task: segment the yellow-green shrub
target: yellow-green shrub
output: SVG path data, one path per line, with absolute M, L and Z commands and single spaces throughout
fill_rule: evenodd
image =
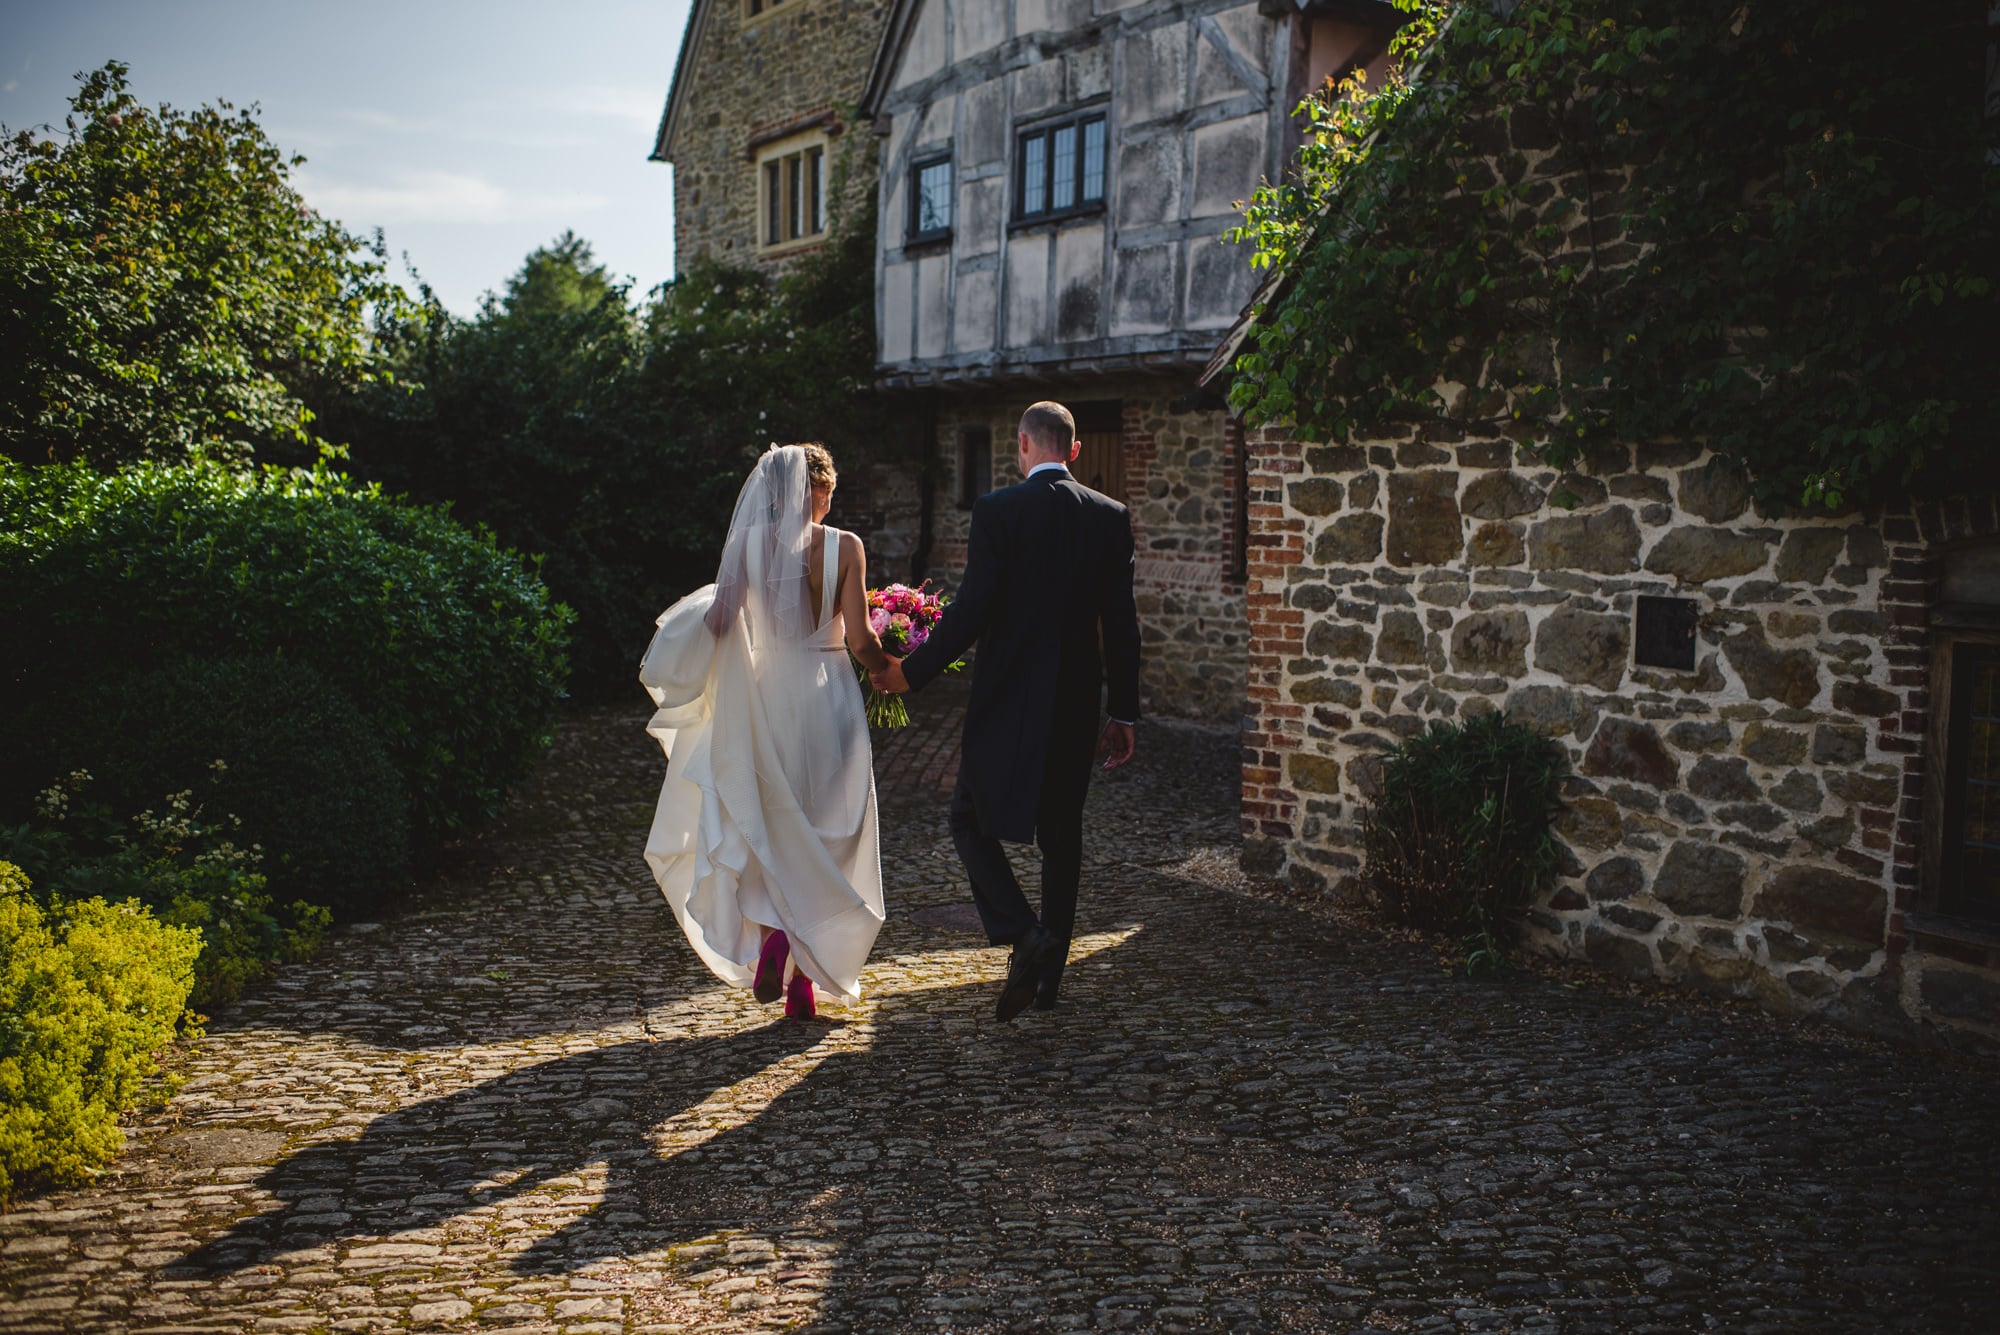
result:
M 0 862 L 0 1203 L 23 1183 L 73 1183 L 116 1156 L 122 1144 L 117 1115 L 136 1103 L 146 1083 L 158 1073 L 154 1054 L 171 1041 L 184 1016 L 202 940 L 199 930 L 163 925 L 136 903 L 112 904 L 98 898 L 55 903 L 45 910 L 30 897 L 28 880 L 14 865 Z

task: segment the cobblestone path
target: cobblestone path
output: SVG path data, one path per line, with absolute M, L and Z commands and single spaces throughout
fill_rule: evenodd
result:
M 890 914 L 860 1006 L 799 1025 L 713 984 L 678 937 L 638 856 L 661 764 L 632 710 L 583 712 L 569 723 L 536 786 L 450 876 L 390 923 L 355 929 L 211 1023 L 179 1098 L 133 1126 L 129 1153 L 95 1184 L 0 1215 L 0 1327 L 10 1330 L 998 1331 L 1003 1330 L 1994 1330 L 2000 1082 L 1989 1069 L 1941 1064 L 1707 1003 L 1639 1001 L 1613 988 L 1528 975 L 1479 984 L 1448 976 L 1432 953 L 1247 893 L 1232 869 L 1234 736 L 1148 725 L 1139 763 L 1098 785 L 1078 949 L 1062 1009 L 996 1027 L 989 1008 L 1004 956 L 951 924 L 963 896 L 944 835 L 936 746 L 921 726 L 951 706 L 947 696 L 881 756 Z

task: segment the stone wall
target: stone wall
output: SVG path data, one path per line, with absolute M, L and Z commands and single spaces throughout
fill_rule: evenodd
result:
M 1693 445 L 1646 445 L 1599 454 L 1587 473 L 1558 474 L 1509 440 L 1461 438 L 1444 427 L 1354 446 L 1304 445 L 1267 430 L 1250 438 L 1249 654 L 1243 804 L 1246 864 L 1341 894 L 1358 894 L 1359 822 L 1386 747 L 1436 721 L 1501 708 L 1559 742 L 1575 766 L 1558 832 L 1569 854 L 1564 876 L 1529 914 L 1532 942 L 1630 976 L 1663 976 L 1867 1024 L 1920 1016 L 2000 1037 L 1994 951 L 1906 932 L 1905 915 L 1918 905 L 1927 691 L 1925 605 L 1936 596 L 1935 547 L 1950 535 L 1944 512 L 1801 517 L 1760 514 L 1736 471 Z M 1698 616 L 1693 670 L 1637 667 L 1632 649 L 1635 601 L 1646 594 L 1695 600 Z M 1931 995 L 1952 997 L 1958 1014 L 1944 1014 Z
M 852 109 L 862 91 L 887 13 L 887 0 L 788 0 L 751 19 L 742 0 L 699 0 L 692 49 L 684 52 L 678 78 L 687 83 L 682 107 L 657 153 L 674 165 L 676 267 L 704 257 L 742 266 L 760 262 L 756 247 L 757 182 L 751 146 L 768 134 L 825 117 L 835 133 L 829 150 L 834 183 L 845 189 L 829 211 L 836 216 L 866 200 L 876 186 L 877 154 L 874 136 L 852 123 Z M 772 262 L 774 268 L 806 252 L 795 248 Z
M 1233 723 L 1241 714 L 1247 633 L 1242 597 L 1233 478 L 1241 439 L 1233 421 L 1221 410 L 1177 407 L 1183 387 L 1167 380 L 1136 378 L 1121 381 L 942 396 L 935 426 L 941 465 L 929 572 L 947 588 L 955 585 L 963 570 L 971 510 L 958 506 L 961 427 L 984 427 L 991 433 L 993 487 L 1019 481 L 1013 454 L 1020 412 L 1039 397 L 1123 401 L 1124 501 L 1132 512 L 1136 549 L 1135 593 L 1142 629 L 1142 703 L 1148 714 Z

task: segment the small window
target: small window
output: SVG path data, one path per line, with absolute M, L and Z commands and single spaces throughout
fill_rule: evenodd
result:
M 964 427 L 959 432 L 959 508 L 969 508 L 979 497 L 991 490 L 991 430 L 986 427 Z
M 944 156 L 918 162 L 912 167 L 910 205 L 907 241 L 914 242 L 942 239 L 950 235 L 952 224 L 952 174 L 950 157 Z
M 748 18 L 755 18 L 790 4 L 793 0 L 744 0 L 744 12 Z
M 1037 127 L 1018 136 L 1016 196 L 1018 219 L 1026 220 L 1055 217 L 1101 210 L 1104 200 L 1106 176 L 1106 122 L 1102 113 L 1070 121 Z
M 801 145 L 794 139 L 790 145 L 777 145 L 760 160 L 760 246 L 765 250 L 789 247 L 822 239 L 827 229 L 825 182 L 826 145 L 823 141 Z
M 1634 665 L 1692 672 L 1696 665 L 1697 605 L 1693 599 L 1641 595 L 1635 601 Z

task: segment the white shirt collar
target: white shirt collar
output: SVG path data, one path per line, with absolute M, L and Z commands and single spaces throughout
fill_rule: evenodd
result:
M 1029 479 L 1047 470 L 1059 470 L 1067 473 L 1067 467 L 1064 463 L 1057 461 L 1050 461 L 1036 465 L 1027 475 Z

